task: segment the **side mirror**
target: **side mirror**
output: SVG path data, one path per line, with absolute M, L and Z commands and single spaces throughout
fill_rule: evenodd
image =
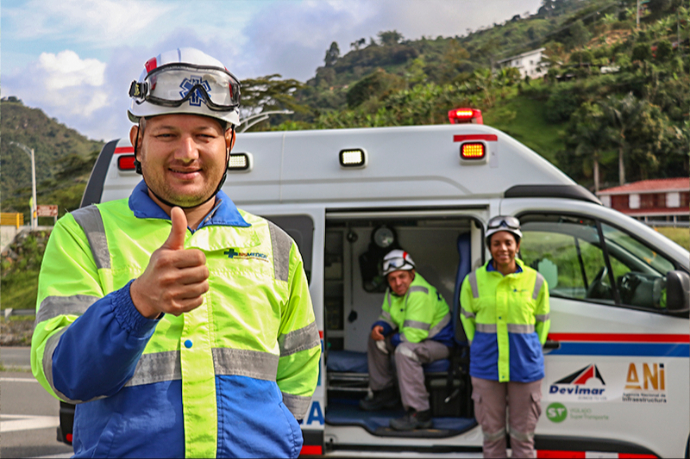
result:
M 666 304 L 669 311 L 685 311 L 690 310 L 690 276 L 685 271 L 668 271 L 666 284 L 667 292 Z

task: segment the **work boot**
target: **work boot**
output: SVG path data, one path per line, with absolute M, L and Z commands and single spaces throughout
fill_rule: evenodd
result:
M 360 409 L 367 411 L 376 411 L 384 409 L 391 409 L 397 407 L 399 400 L 396 390 L 392 387 L 378 391 L 373 391 L 373 397 L 360 400 L 359 405 Z
M 416 429 L 427 429 L 431 428 L 433 423 L 432 418 L 431 410 L 419 411 L 410 408 L 405 416 L 390 421 L 390 427 L 395 430 L 400 431 L 410 431 Z

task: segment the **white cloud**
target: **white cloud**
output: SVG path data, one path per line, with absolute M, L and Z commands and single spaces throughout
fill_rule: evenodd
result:
M 164 2 L 129 0 L 66 0 L 56 1 L 30 0 L 20 7 L 4 9 L 3 14 L 9 18 L 15 38 L 32 39 L 48 37 L 52 39 L 67 39 L 74 42 L 88 43 L 93 46 L 112 45 L 147 33 L 150 35 L 162 17 L 179 7 L 173 2 Z
M 66 50 L 57 54 L 47 53 L 43 53 L 39 56 L 38 67 L 46 74 L 45 83 L 46 90 L 57 90 L 69 87 L 85 85 L 98 87 L 103 85 L 106 64 L 95 59 L 80 59 L 76 52 L 70 50 Z

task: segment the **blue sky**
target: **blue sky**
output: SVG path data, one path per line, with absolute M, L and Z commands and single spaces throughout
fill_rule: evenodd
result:
M 4 0 L 0 11 L 2 32 L 1 61 L 2 97 L 17 96 L 28 106 L 40 108 L 50 116 L 94 139 L 110 140 L 125 135 L 130 125 L 125 113 L 129 105 L 127 93 L 130 82 L 138 77 L 145 61 L 163 51 L 183 46 L 196 47 L 219 59 L 240 79 L 276 73 L 303 81 L 313 76 L 331 42 L 337 41 L 343 55 L 350 49 L 350 43 L 362 37 L 375 37 L 379 31 L 396 29 L 407 38 L 465 35 L 468 29 L 474 30 L 528 11 L 534 14 L 542 0 L 197 0 L 193 2 L 172 0 Z

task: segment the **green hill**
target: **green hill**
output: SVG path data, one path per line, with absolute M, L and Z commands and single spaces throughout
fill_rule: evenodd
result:
M 29 200 L 31 196 L 31 163 L 28 155 L 9 142 L 16 141 L 34 150 L 36 167 L 37 197 L 38 204 L 59 204 L 61 213 L 77 208 L 87 179 L 96 156 L 103 146 L 103 142 L 91 141 L 76 131 L 48 117 L 39 109 L 27 107 L 16 97 L 0 99 L 1 124 L 2 136 L 0 143 L 0 166 L 2 174 L 1 188 L 3 212 L 24 212 L 26 222 L 29 218 Z

